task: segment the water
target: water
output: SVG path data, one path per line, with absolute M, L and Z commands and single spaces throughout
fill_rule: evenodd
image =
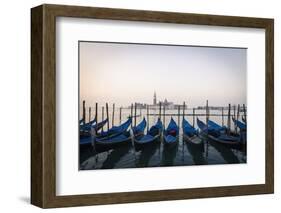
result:
M 205 140 L 202 145 L 197 145 L 183 141 L 181 130 L 180 132 L 179 141 L 177 146 L 170 148 L 165 147 L 162 142 L 159 143 L 152 146 L 148 146 L 141 150 L 138 150 L 134 147 L 133 140 L 129 145 L 101 152 L 97 152 L 90 146 L 80 148 L 80 170 L 106 169 L 121 168 L 134 168 L 155 167 L 172 166 L 195 165 L 231 164 L 246 163 L 246 152 L 242 150 L 231 149 L 221 144 Z M 138 110 L 137 114 L 142 116 L 137 117 L 137 125 L 145 116 L 147 120 L 146 110 Z M 222 116 L 212 116 L 209 118 L 221 124 L 223 121 L 226 126 L 227 120 L 226 116 L 222 122 Z M 130 114 L 130 109 L 123 109 L 122 111 L 121 122 L 124 122 Z M 149 126 L 155 124 L 158 116 L 149 116 Z M 119 114 L 115 112 L 114 124 L 119 125 L 120 121 Z M 182 117 L 173 116 L 174 120 L 181 126 Z M 166 110 L 165 114 L 177 114 L 178 110 Z M 184 116 L 192 125 L 193 121 L 193 116 Z M 167 126 L 171 116 L 166 116 L 165 122 L 162 122 Z M 221 111 L 212 110 L 210 113 L 221 115 Z M 196 110 L 196 113 L 205 113 L 205 110 Z M 192 114 L 192 110 L 187 110 L 184 112 Z M 205 117 L 199 116 L 198 118 L 205 121 Z M 150 110 L 151 114 L 159 111 L 154 110 Z M 101 121 L 101 115 L 99 115 L 99 121 Z M 196 128 L 196 116 L 194 124 Z M 233 122 L 232 124 L 232 129 L 234 129 Z M 111 113 L 109 117 L 113 115 Z

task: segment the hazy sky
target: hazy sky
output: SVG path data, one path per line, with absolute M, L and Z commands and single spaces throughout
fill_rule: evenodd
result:
M 103 105 L 105 102 L 114 103 L 118 106 L 127 106 L 135 102 L 140 102 L 152 104 L 154 91 L 156 91 L 158 100 L 163 100 L 166 98 L 170 101 L 180 104 L 185 101 L 191 106 L 205 105 L 206 100 L 209 99 L 209 105 L 214 105 L 241 104 L 246 103 L 246 74 L 247 66 L 246 49 L 198 47 L 184 46 L 150 45 L 109 43 L 83 42 L 79 42 L 80 52 L 80 100 L 85 100 L 90 106 L 97 102 Z

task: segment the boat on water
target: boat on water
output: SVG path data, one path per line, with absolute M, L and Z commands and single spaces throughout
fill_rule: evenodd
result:
M 207 123 L 209 124 L 207 125 L 202 121 L 197 118 L 197 124 L 200 130 L 200 135 L 203 137 L 218 143 L 225 144 L 223 145 L 234 147 L 232 148 L 237 148 L 241 147 L 240 136 L 234 136 L 227 134 L 226 128 L 221 126 L 214 122 L 212 121 Z
M 210 130 L 211 131 L 215 131 L 213 132 L 218 131 L 223 132 L 227 131 L 227 127 L 226 126 L 222 126 L 211 120 L 208 120 L 208 126 Z
M 85 120 L 83 118 L 79 120 L 79 125 L 81 125 L 85 124 Z
M 97 133 L 101 128 L 102 130 L 102 128 L 108 121 L 108 119 L 106 119 L 98 123 L 92 125 L 92 127 Z
M 96 139 L 107 139 L 115 137 L 127 131 L 127 130 L 131 124 L 132 120 L 132 119 L 130 116 L 125 122 L 118 126 L 113 126 L 113 127 L 106 131 L 97 132 L 95 136 Z
M 191 143 L 200 145 L 203 144 L 203 140 L 198 135 L 198 130 L 196 130 L 184 117 L 182 121 L 183 135 L 183 140 L 188 141 L 186 142 L 191 142 Z
M 175 146 L 177 144 L 179 137 L 179 128 L 177 124 L 176 123 L 173 118 L 171 118 L 167 128 L 165 129 L 164 134 L 164 140 L 163 140 L 165 145 L 168 146 Z
M 245 123 L 238 120 L 233 117 L 232 118 L 233 122 L 240 130 L 241 131 L 246 131 L 246 124 Z
M 90 121 L 87 123 L 85 123 L 84 119 L 81 119 L 79 122 L 79 127 L 80 131 L 90 131 L 93 124 L 94 125 L 96 122 L 96 118 L 94 118 L 94 119 Z
M 93 145 L 92 144 L 94 140 L 93 136 L 92 135 L 88 136 L 83 136 L 85 135 L 81 136 L 80 134 L 79 143 L 80 146 L 85 146 L 85 147 L 89 145 Z
M 132 128 L 132 130 L 134 137 L 139 137 L 144 135 L 144 131 L 146 127 L 147 123 L 145 118 L 143 118 L 143 120 L 136 126 Z
M 79 144 L 82 145 L 88 145 L 92 144 L 93 140 L 93 135 L 103 127 L 108 121 L 108 119 L 106 119 L 98 123 L 94 123 L 96 122 L 96 119 L 94 119 L 94 120 L 86 124 L 82 125 L 80 125 L 79 138 Z
M 132 137 L 129 130 L 128 129 L 131 123 L 132 119 L 130 117 L 128 120 L 119 126 L 113 126 L 112 128 L 105 132 L 103 132 L 96 136 L 94 136 L 94 145 L 96 149 L 107 148 L 113 148 L 130 143 L 132 139 Z
M 241 141 L 242 143 L 246 143 L 247 139 L 247 125 L 245 123 L 238 120 L 233 117 L 232 119 L 234 124 L 239 128 L 239 130 Z
M 143 135 L 138 135 L 140 136 L 134 137 L 134 139 L 135 145 L 139 147 L 140 148 L 150 144 L 153 144 L 159 141 L 160 141 L 161 136 L 163 129 L 163 125 L 159 117 L 158 119 L 155 125 L 154 125 L 148 130 L 147 134 Z
M 130 131 L 129 130 L 124 132 L 123 133 L 118 135 L 114 137 L 96 138 L 94 139 L 94 143 L 95 149 L 99 150 L 102 149 L 111 149 L 125 145 L 127 145 L 131 144 L 132 138 Z

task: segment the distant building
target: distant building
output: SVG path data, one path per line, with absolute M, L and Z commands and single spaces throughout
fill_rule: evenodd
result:
M 162 103 L 163 105 L 168 108 L 173 108 L 174 105 L 173 102 L 169 102 L 166 98 L 163 103 L 162 101 Z
M 156 92 L 154 92 L 153 99 L 153 105 L 150 106 L 153 107 L 158 107 L 161 103 L 162 108 L 164 105 L 166 109 L 172 109 L 174 108 L 174 104 L 173 102 L 169 102 L 165 97 L 165 100 L 163 101 L 158 101 L 157 103 L 157 99 Z
M 181 111 L 184 107 L 182 106 L 184 105 L 179 104 L 174 104 L 174 109 L 177 110 L 180 108 Z M 185 109 L 187 109 L 187 106 L 185 104 Z
M 151 109 L 158 109 L 160 105 L 160 103 L 163 108 L 165 105 L 165 109 L 178 109 L 178 106 L 180 106 L 180 105 L 176 105 L 172 102 L 168 101 L 165 97 L 164 101 L 158 101 L 157 103 L 157 96 L 155 91 L 154 90 L 153 99 L 153 104 L 151 105 L 143 103 L 139 103 L 139 102 L 134 103 L 134 106 L 135 104 L 136 108 L 141 109 L 146 109 L 148 105 Z M 126 107 L 129 109 L 132 107 L 130 106 Z
M 147 105 L 148 104 L 142 103 L 135 103 L 136 108 L 141 109 L 146 109 Z

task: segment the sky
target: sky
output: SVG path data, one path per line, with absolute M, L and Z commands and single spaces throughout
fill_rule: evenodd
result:
M 166 99 L 177 104 L 182 104 L 184 100 L 188 105 L 193 107 L 205 105 L 207 98 L 210 106 L 225 106 L 229 103 L 234 104 L 246 104 L 247 88 L 247 49 L 237 48 L 202 47 L 190 46 L 159 45 L 137 44 L 117 43 L 85 42 L 79 42 L 79 68 L 80 90 L 80 104 L 83 99 L 92 106 L 96 102 L 103 105 L 107 102 L 111 104 L 114 103 L 118 106 L 128 106 L 134 102 L 152 104 L 154 91 L 157 93 L 157 101 Z

